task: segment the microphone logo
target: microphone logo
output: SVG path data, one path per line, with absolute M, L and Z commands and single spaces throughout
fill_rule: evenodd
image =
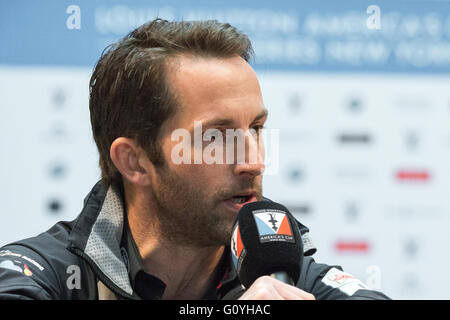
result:
M 277 231 L 278 228 L 277 223 L 278 221 L 275 219 L 274 214 L 270 213 L 267 214 L 269 215 L 271 219 L 267 221 L 271 223 L 272 223 L 272 229 L 275 231 Z
M 286 242 L 295 243 L 295 240 L 292 231 L 290 223 L 288 217 L 285 212 L 275 209 L 262 209 L 260 210 L 255 210 L 252 212 L 256 223 L 259 235 L 260 242 L 263 243 L 275 241 L 282 241 Z

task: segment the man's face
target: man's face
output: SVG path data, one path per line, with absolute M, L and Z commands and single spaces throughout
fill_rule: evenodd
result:
M 159 208 L 161 228 L 166 238 L 181 244 L 197 246 L 213 246 L 229 244 L 233 223 L 240 208 L 246 203 L 262 199 L 262 172 L 264 168 L 264 150 L 258 138 L 267 116 L 256 74 L 247 62 L 240 57 L 223 59 L 191 57 L 182 56 L 173 60 L 168 66 L 167 80 L 179 104 L 175 115 L 163 125 L 162 149 L 167 164 L 163 167 L 156 169 L 156 174 L 153 178 L 153 194 Z M 194 160 L 195 154 L 200 155 L 211 145 L 212 141 L 194 142 L 195 134 L 194 123 L 201 124 L 202 134 L 209 129 L 220 130 L 223 138 L 223 161 L 210 164 L 204 159 Z M 182 129 L 191 134 L 190 151 L 189 163 L 176 164 L 173 160 L 173 149 L 180 144 L 179 140 L 173 141 L 172 132 Z M 240 128 L 242 132 L 253 129 L 253 135 L 248 135 L 245 139 L 245 148 L 244 161 L 238 161 L 237 141 L 233 140 L 235 146 L 226 143 L 225 134 Z M 234 162 L 225 159 L 229 147 L 234 147 Z

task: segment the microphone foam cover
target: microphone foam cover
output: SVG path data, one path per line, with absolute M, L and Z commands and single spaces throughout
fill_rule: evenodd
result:
M 231 243 L 233 261 L 239 278 L 241 282 L 246 288 L 250 287 L 257 278 L 277 272 L 284 271 L 291 277 L 295 284 L 297 283 L 300 275 L 300 270 L 303 259 L 303 245 L 300 232 L 295 219 L 287 209 L 283 205 L 273 202 L 261 201 L 246 204 L 239 211 L 234 225 Z

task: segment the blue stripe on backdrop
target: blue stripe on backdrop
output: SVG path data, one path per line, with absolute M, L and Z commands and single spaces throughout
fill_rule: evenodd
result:
M 106 46 L 124 35 L 138 25 L 157 16 L 167 19 L 182 19 L 187 20 L 213 18 L 231 23 L 248 34 L 254 44 L 256 55 L 253 65 L 258 69 L 321 71 L 450 73 L 450 1 L 364 1 L 359 0 L 345 1 L 267 1 L 255 0 L 243 2 L 235 0 L 223 1 L 177 1 L 173 0 L 157 1 L 134 0 L 130 1 L 90 0 L 29 1 L 19 0 L 0 3 L 0 64 L 29 65 L 93 66 Z M 380 24 L 376 26 L 377 8 L 379 9 Z M 78 7 L 80 15 L 76 16 Z

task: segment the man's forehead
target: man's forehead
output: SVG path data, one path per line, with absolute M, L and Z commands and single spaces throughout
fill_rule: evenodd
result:
M 171 90 L 175 94 L 178 105 L 177 115 L 186 118 L 214 118 L 224 114 L 243 111 L 255 115 L 265 110 L 262 100 L 261 90 L 255 73 L 251 67 L 245 60 L 238 56 L 230 58 L 210 58 L 183 56 L 169 64 L 168 76 L 167 80 Z
M 207 66 L 217 68 L 224 68 L 224 72 L 230 67 L 230 63 L 238 67 L 250 67 L 249 63 L 240 56 L 237 55 L 233 56 L 219 57 L 217 56 L 199 55 L 187 53 L 185 54 L 178 54 L 171 56 L 166 59 L 166 65 L 170 68 L 174 75 L 178 75 L 175 73 L 185 73 L 191 71 L 195 73 L 196 69 L 200 64 Z
M 227 87 L 239 86 L 245 81 L 249 81 L 258 82 L 255 72 L 247 62 L 239 56 L 223 58 L 211 57 L 201 57 L 189 55 L 179 55 L 172 58 L 167 61 L 167 80 L 172 89 L 181 94 L 186 94 L 198 91 L 208 92 L 208 90 L 213 90 L 220 87 L 224 89 L 219 92 L 226 92 Z

